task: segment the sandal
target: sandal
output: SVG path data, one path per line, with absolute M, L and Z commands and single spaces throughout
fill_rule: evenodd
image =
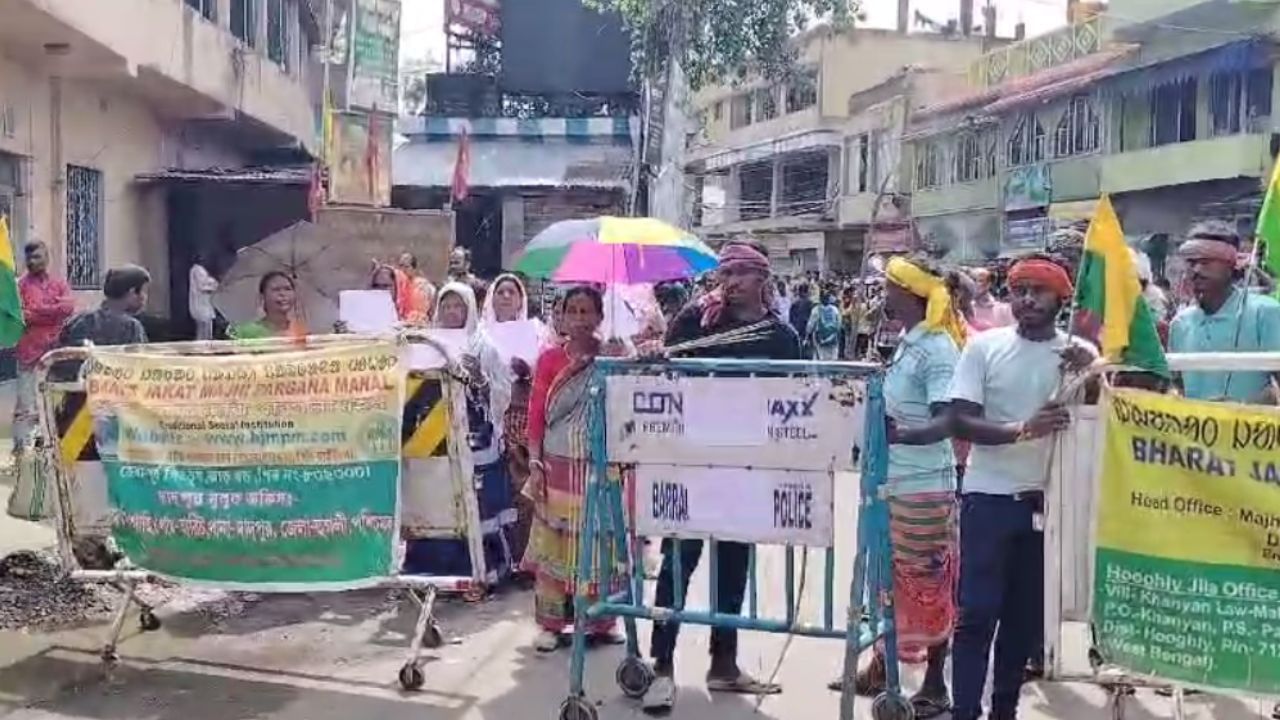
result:
M 766 683 L 755 679 L 744 673 L 739 673 L 736 678 L 723 678 L 707 677 L 707 691 L 714 693 L 763 696 L 780 694 L 782 690 L 781 686 L 773 683 Z
M 951 703 L 945 695 L 937 696 L 926 694 L 922 691 L 911 697 L 910 702 L 914 709 L 914 715 L 917 720 L 927 720 L 951 712 Z

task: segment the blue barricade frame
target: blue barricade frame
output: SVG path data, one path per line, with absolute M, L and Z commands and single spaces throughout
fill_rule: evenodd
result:
M 653 672 L 641 656 L 636 619 L 845 640 L 840 720 L 852 720 L 854 712 L 853 678 L 859 654 L 881 640 L 885 646 L 888 691 L 876 699 L 872 709 L 876 720 L 913 717 L 912 708 L 900 690 L 891 574 L 888 506 L 882 494 L 889 467 L 882 366 L 865 363 L 713 359 L 675 359 L 653 362 L 598 358 L 595 363 L 589 392 L 592 471 L 584 497 L 574 604 L 575 618 L 622 617 L 626 636 L 626 655 L 615 676 L 625 695 L 634 699 L 642 698 L 653 680 Z M 627 525 L 624 488 L 619 475 L 609 473 L 607 387 L 610 377 L 638 374 L 697 377 L 796 377 L 864 381 L 866 385 L 866 419 L 861 458 L 854 457 L 860 468 L 860 492 L 856 549 L 846 622 L 837 626 L 834 615 L 835 547 L 825 548 L 822 623 L 799 623 L 797 615 L 795 546 L 785 546 L 786 618 L 759 618 L 757 597 L 756 546 L 751 545 L 745 615 L 732 615 L 708 610 L 670 609 L 645 605 L 643 549 Z M 596 720 L 599 712 L 586 697 L 584 683 L 587 641 L 584 623 L 574 623 L 569 695 L 559 709 L 560 720 Z M 705 553 L 711 578 L 710 608 L 716 608 L 717 541 L 713 536 Z M 618 570 L 628 575 L 624 590 L 589 601 L 592 587 L 613 588 Z M 673 605 L 684 608 L 684 590 L 677 581 Z M 674 574 L 681 577 L 681 560 L 678 552 L 672 557 Z

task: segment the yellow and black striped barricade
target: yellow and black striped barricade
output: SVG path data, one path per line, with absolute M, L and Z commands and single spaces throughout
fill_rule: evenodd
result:
M 400 684 L 407 689 L 419 689 L 425 680 L 421 666 L 423 647 L 438 647 L 444 639 L 432 613 L 438 591 L 464 591 L 484 578 L 482 538 L 466 431 L 465 393 L 459 378 L 466 376 L 457 357 L 428 332 L 407 331 L 395 339 L 401 346 L 401 369 L 412 360 L 430 356 L 437 360 L 413 371 L 404 386 L 403 422 L 398 455 L 400 468 L 394 517 L 387 516 L 385 528 L 395 528 L 405 537 L 453 537 L 466 539 L 474 566 L 471 577 L 422 577 L 393 571 L 361 581 L 361 586 L 408 588 L 420 607 L 408 659 L 399 671 Z M 95 422 L 80 366 L 93 359 L 96 349 L 89 347 L 53 349 L 37 366 L 42 437 L 57 440 L 43 444 L 55 476 L 59 559 L 74 580 L 116 584 L 124 592 L 101 651 L 105 662 L 117 660 L 116 647 L 139 585 L 160 576 L 118 551 L 113 537 L 124 514 L 115 508 L 95 435 Z M 385 349 L 387 339 L 354 334 L 226 342 L 171 343 L 109 348 L 111 353 L 137 353 L 153 364 L 166 357 L 265 355 L 287 353 L 302 356 L 286 362 L 308 362 L 308 352 L 318 357 L 379 342 Z M 325 519 L 329 530 L 344 522 L 367 521 L 359 507 L 342 508 L 346 519 Z M 360 443 L 384 442 L 381 426 L 361 431 Z M 151 609 L 143 606 L 143 629 L 159 627 Z M 387 557 L 397 569 L 404 552 L 400 543 Z

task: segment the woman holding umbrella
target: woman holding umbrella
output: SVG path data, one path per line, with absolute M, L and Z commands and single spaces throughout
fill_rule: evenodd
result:
M 263 315 L 255 321 L 233 325 L 228 332 L 229 338 L 237 340 L 248 340 L 281 337 L 305 337 L 307 333 L 306 328 L 295 318 L 296 288 L 293 278 L 283 271 L 275 270 L 264 274 L 259 282 L 258 289 Z
M 577 576 L 577 557 L 584 497 L 591 472 L 587 429 L 588 391 L 594 358 L 607 352 L 598 332 L 604 316 L 604 298 L 597 286 L 642 284 L 694 277 L 717 266 L 715 255 L 702 242 L 678 229 L 653 219 L 604 217 L 593 220 L 573 220 L 556 223 L 531 240 L 515 269 L 521 273 L 560 284 L 580 284 L 566 292 L 557 329 L 565 335 L 565 341 L 542 352 L 535 366 L 528 418 L 530 479 L 524 491 L 535 504 L 534 523 L 525 565 L 535 573 L 535 615 L 542 632 L 534 643 L 537 650 L 550 653 L 560 646 L 562 634 L 573 620 L 573 591 L 581 585 Z M 587 621 L 586 635 L 597 642 L 617 642 L 613 617 Z M 615 588 L 596 588 L 604 594 L 621 588 L 627 578 L 618 575 Z

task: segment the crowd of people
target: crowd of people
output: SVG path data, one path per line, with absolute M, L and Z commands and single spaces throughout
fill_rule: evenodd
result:
M 919 718 L 950 712 L 958 720 L 979 718 L 993 645 L 991 719 L 1014 719 L 1021 687 L 1039 653 L 1043 583 L 1043 485 L 1052 436 L 1069 425 L 1066 375 L 1083 372 L 1098 357 L 1086 331 L 1068 332 L 1075 267 L 1060 258 L 1041 254 L 1018 259 L 999 279 L 987 268 L 943 268 L 923 257 L 894 257 L 874 279 L 788 281 L 774 276 L 766 254 L 748 242 L 731 242 L 721 250 L 718 272 L 697 281 L 652 287 L 639 331 L 628 338 L 601 338 L 608 310 L 602 287 L 561 287 L 549 304 L 535 303 L 522 279 L 509 273 L 483 284 L 470 271 L 465 252 L 455 253 L 440 288 L 419 273 L 412 254 L 372 267 L 368 288 L 390 292 L 401 323 L 463 331 L 468 338 L 464 361 L 468 423 L 490 586 L 522 579 L 533 587 L 538 652 L 556 652 L 573 623 L 573 594 L 586 586 L 577 579 L 578 525 L 590 470 L 586 396 L 592 363 L 599 355 L 662 354 L 667 346 L 757 327 L 745 342 L 704 345 L 692 355 L 757 359 L 877 360 L 884 363 L 889 458 L 887 487 L 900 660 L 927 665 L 924 685 L 911 699 Z M 1280 351 L 1280 302 L 1246 288 L 1237 264 L 1242 239 L 1229 227 L 1208 223 L 1192 229 L 1181 249 L 1190 296 L 1180 305 L 1138 264 L 1146 296 L 1171 352 Z M 34 428 L 34 364 L 51 347 L 84 343 L 107 345 L 147 342 L 136 314 L 145 306 L 150 277 L 142 267 L 120 267 L 106 274 L 101 307 L 77 316 L 67 283 L 50 276 L 45 246 L 33 242 L 25 248 L 26 272 L 20 283 L 28 330 L 18 347 L 19 391 L 14 442 L 21 448 Z M 229 328 L 233 340 L 305 335 L 293 277 L 269 271 L 260 280 L 261 317 Z M 1275 380 L 1268 372 L 1184 372 L 1173 384 L 1189 398 L 1275 403 Z M 707 689 L 718 692 L 771 695 L 782 688 L 749 676 L 737 663 L 737 630 L 717 626 L 712 633 Z M 654 603 L 673 608 L 704 552 L 701 540 L 664 540 Z M 650 647 L 656 676 L 644 704 L 650 714 L 670 713 L 675 701 L 674 663 L 679 624 L 657 622 Z M 410 541 L 405 571 L 456 576 L 470 574 L 470 556 L 463 540 Z M 717 611 L 740 613 L 748 580 L 750 548 L 723 541 L 718 546 Z M 542 348 L 535 362 L 502 360 L 491 339 L 495 325 L 543 316 Z M 191 273 L 192 313 L 201 339 L 213 337 L 210 297 L 218 283 L 202 266 Z M 856 676 L 831 683 L 869 695 L 883 691 L 888 675 L 882 646 Z M 596 644 L 619 642 L 613 618 L 590 619 L 587 634 Z M 1147 387 L 1163 387 L 1163 378 L 1147 378 Z M 952 659 L 951 689 L 943 668 Z

